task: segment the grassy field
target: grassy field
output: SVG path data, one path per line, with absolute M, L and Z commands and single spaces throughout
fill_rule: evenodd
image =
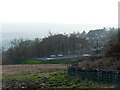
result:
M 102 85 L 98 85 L 94 83 L 86 81 L 80 81 L 79 79 L 75 78 L 73 79 L 67 76 L 66 71 L 61 71 L 57 72 L 51 72 L 45 73 L 29 74 L 11 74 L 3 75 L 3 88 L 7 89 L 8 87 L 8 89 L 13 88 L 25 88 L 29 89 L 32 88 L 36 89 L 43 88 L 101 88 L 106 86 Z
M 67 75 L 66 69 L 66 65 L 64 64 L 35 64 L 31 65 L 3 65 L 2 79 L 2 83 L 3 89 L 10 89 L 17 88 L 15 89 L 22 88 L 28 88 L 26 89 L 34 88 L 35 90 L 37 89 L 39 90 L 41 88 L 61 88 L 61 90 L 64 88 L 88 88 L 86 89 L 91 88 L 89 89 L 96 88 L 113 88 L 116 86 L 113 86 L 101 84 L 94 83 L 87 80 L 83 81 L 79 79 L 76 77 L 72 78 Z
M 69 62 L 67 61 L 74 60 L 77 58 L 72 58 L 70 59 L 65 59 L 57 60 L 45 61 L 35 60 L 29 59 L 21 63 L 22 64 L 67 64 Z
M 27 73 L 25 74 L 35 73 L 39 73 L 44 72 L 42 73 L 49 72 L 54 72 L 64 70 L 66 70 L 66 64 L 34 64 L 28 65 L 29 64 L 25 65 L 3 65 L 2 68 L 2 74 L 20 74 Z
M 110 85 L 100 84 L 86 80 L 82 81 L 84 80 L 77 79 L 79 78 L 77 77 L 72 78 L 67 75 L 66 68 L 66 63 L 70 60 L 75 60 L 75 58 L 73 58 L 71 59 L 56 60 L 48 61 L 30 60 L 32 59 L 27 60 L 20 65 L 3 65 L 2 68 L 2 73 L 3 73 L 2 77 L 2 81 L 3 89 L 11 89 L 15 88 L 17 89 L 24 88 L 31 89 L 40 90 L 40 88 L 61 88 L 61 90 L 63 90 L 63 88 L 75 88 L 75 90 L 81 88 L 93 89 L 94 88 L 115 88 L 115 86 Z M 79 60 L 83 60 L 83 58 L 79 58 Z M 28 65 L 25 65 L 26 64 Z

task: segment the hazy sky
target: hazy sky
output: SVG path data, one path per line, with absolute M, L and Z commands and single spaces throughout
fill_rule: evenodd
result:
M 118 1 L 120 0 L 1 0 L 0 2 L 0 6 L 1 18 L 0 22 L 38 22 L 45 22 L 60 23 L 64 23 L 81 24 L 117 24 L 118 16 Z
M 92 25 L 96 24 L 98 25 L 103 24 L 107 25 L 108 24 L 114 25 L 113 26 L 118 24 L 118 1 L 120 0 L 0 0 L 0 23 L 3 23 L 9 26 L 4 26 L 8 31 L 12 29 L 18 27 L 14 27 L 15 25 L 21 23 L 21 24 L 26 23 L 46 23 L 71 24 L 88 24 Z M 11 28 L 7 28 L 13 23 L 14 24 L 13 27 L 11 25 Z M 20 26 L 19 26 L 19 27 L 24 28 Z M 29 24 L 28 27 L 30 26 Z
M 36 33 L 40 33 L 45 35 L 48 34 L 49 31 L 56 33 L 70 33 L 80 31 L 78 32 L 86 31 L 88 32 L 89 30 L 102 29 L 104 27 L 108 27 L 106 28 L 113 27 L 117 27 L 117 25 L 103 24 L 63 24 L 47 23 L 9 23 L 7 24 L 3 24 L 2 27 L 3 32 L 27 32 Z

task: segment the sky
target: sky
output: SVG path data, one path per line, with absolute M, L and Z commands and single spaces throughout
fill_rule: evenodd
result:
M 0 23 L 4 25 L 4 27 L 7 29 L 2 28 L 5 30 L 10 31 L 14 28 L 14 26 L 20 24 L 19 25 L 31 23 L 43 23 L 66 24 L 80 24 L 95 25 L 99 25 L 103 24 L 103 26 L 106 25 L 110 25 L 117 26 L 118 22 L 118 1 L 120 0 L 0 0 L 0 13 L 1 11 L 0 18 Z M 7 28 L 5 27 L 9 27 L 12 23 L 13 25 L 13 28 L 11 25 L 11 28 Z M 20 26 L 18 27 L 25 28 L 21 26 Z M 28 27 L 30 26 L 29 24 Z
M 9 23 L 17 23 L 22 22 L 20 23 L 29 22 L 43 22 L 61 23 L 80 24 L 117 24 L 118 16 L 118 1 L 120 0 L 1 0 L 0 2 L 1 14 L 1 18 L 0 22 Z

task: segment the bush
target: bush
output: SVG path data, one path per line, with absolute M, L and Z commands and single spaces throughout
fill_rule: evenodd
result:
M 105 55 L 107 57 L 113 57 L 118 60 L 119 58 L 120 60 L 120 44 L 114 44 L 110 43 L 109 46 L 110 47 L 106 50 Z

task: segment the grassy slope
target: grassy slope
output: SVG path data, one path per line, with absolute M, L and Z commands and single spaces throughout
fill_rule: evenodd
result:
M 70 60 L 74 60 L 76 58 L 70 58 L 72 59 L 67 59 L 57 60 L 45 61 L 35 60 L 29 59 L 21 63 L 22 64 L 65 64 Z
M 72 79 L 66 75 L 65 71 L 60 71 L 62 72 L 45 73 L 31 74 L 15 74 L 7 75 L 3 75 L 3 87 L 6 88 L 94 88 L 96 87 L 93 83 L 89 82 L 85 82 L 84 80 L 84 82 L 77 79 Z

